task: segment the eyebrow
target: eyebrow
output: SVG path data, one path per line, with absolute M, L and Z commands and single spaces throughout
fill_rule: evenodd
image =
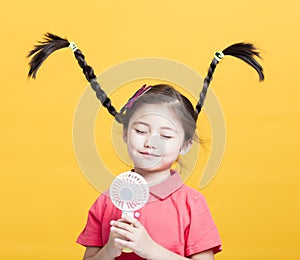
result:
M 164 126 L 166 127 L 162 127 L 159 129 L 164 130 L 169 130 L 177 133 L 178 131 L 177 130 L 170 127 Z M 142 121 L 137 121 L 132 124 L 134 126 L 136 124 L 141 124 L 147 127 L 150 127 L 150 125 Z

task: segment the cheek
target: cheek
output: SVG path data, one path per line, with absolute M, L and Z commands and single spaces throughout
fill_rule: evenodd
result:
M 182 141 L 179 137 L 178 139 L 174 140 L 167 145 L 166 146 L 168 149 L 169 150 L 173 152 L 174 153 L 180 152 L 180 150 L 182 146 Z
M 137 133 L 132 132 L 128 133 L 127 141 L 127 145 L 131 147 L 131 148 L 135 148 L 140 146 L 143 145 L 144 139 L 145 138 L 140 135 L 135 134 Z
M 167 144 L 166 145 L 164 154 L 166 157 L 166 159 L 175 161 L 178 157 L 180 153 L 180 142 L 175 142 L 177 143 Z

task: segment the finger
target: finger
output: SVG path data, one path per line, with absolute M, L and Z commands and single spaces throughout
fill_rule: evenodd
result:
M 133 251 L 133 247 L 132 249 L 133 243 L 131 242 L 126 240 L 118 239 L 120 238 L 115 238 L 115 240 L 114 240 L 117 246 L 118 244 L 118 247 L 125 248 L 125 247 L 128 248 Z
M 133 225 L 134 227 L 139 228 L 143 227 L 141 223 L 135 218 L 131 217 L 127 215 L 123 216 L 121 220 L 123 221 L 121 222 L 126 222 Z
M 111 221 L 110 223 L 112 227 L 114 227 L 126 230 L 133 233 L 134 232 L 134 228 L 133 225 L 127 222 L 126 223 L 122 220 L 123 221 L 119 220 L 121 221 Z
M 113 226 L 109 229 L 111 229 L 111 233 L 112 232 L 118 236 L 114 238 L 120 238 L 120 237 L 125 239 L 128 240 L 132 240 L 133 238 L 133 234 L 130 232 L 124 229 L 118 228 L 114 226 Z
M 115 238 L 128 239 L 119 234 L 119 232 L 117 232 L 117 229 L 113 229 L 115 230 L 111 230 L 110 235 L 111 233 L 111 237 L 114 239 Z

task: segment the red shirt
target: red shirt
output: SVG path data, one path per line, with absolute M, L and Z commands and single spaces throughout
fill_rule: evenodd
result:
M 157 185 L 150 187 L 150 198 L 146 205 L 135 213 L 135 216 L 147 230 L 152 239 L 162 246 L 182 256 L 186 257 L 212 248 L 214 253 L 221 252 L 221 243 L 219 235 L 204 198 L 199 192 L 183 184 L 182 180 L 177 172 L 173 171 L 171 177 Z M 84 229 L 78 237 L 77 242 L 85 246 L 97 246 L 102 247 L 107 243 L 110 231 L 110 221 L 120 219 L 121 217 L 121 211 L 114 206 L 106 192 L 100 195 L 89 211 L 87 223 Z M 123 254 L 115 259 L 124 260 L 129 259 L 133 260 L 144 259 L 132 253 L 121 253 Z

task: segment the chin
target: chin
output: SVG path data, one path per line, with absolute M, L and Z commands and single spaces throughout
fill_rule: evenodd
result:
M 149 172 L 150 174 L 150 172 L 154 173 L 155 172 L 159 172 L 164 171 L 170 169 L 172 165 L 163 165 L 165 166 L 159 165 L 144 165 L 146 164 L 140 165 L 136 164 L 134 165 L 135 169 L 139 169 L 143 171 Z

